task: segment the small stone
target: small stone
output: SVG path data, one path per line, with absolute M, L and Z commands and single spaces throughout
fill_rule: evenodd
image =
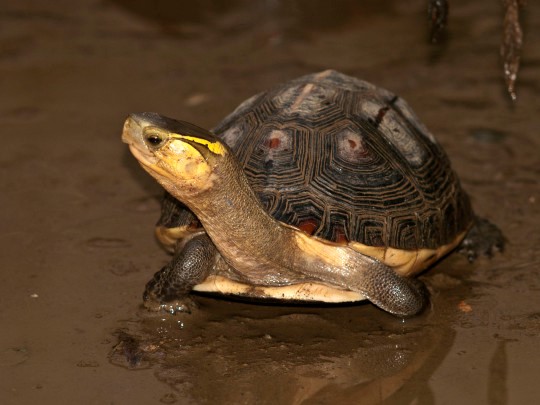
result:
M 202 104 L 208 100 L 209 98 L 206 94 L 200 93 L 195 93 L 188 97 L 185 102 L 185 105 L 190 107 L 194 107 Z
M 472 306 L 467 303 L 464 301 L 460 301 L 458 305 L 458 309 L 462 312 L 465 313 L 469 313 L 473 311 Z

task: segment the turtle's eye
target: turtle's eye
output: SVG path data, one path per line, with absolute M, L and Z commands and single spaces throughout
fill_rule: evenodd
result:
M 164 137 L 159 134 L 154 133 L 150 133 L 145 136 L 145 139 L 148 145 L 154 148 L 156 148 L 162 145 L 165 140 Z

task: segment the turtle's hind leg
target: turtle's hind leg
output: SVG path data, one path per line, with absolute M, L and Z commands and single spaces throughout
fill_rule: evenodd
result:
M 147 283 L 143 297 L 145 308 L 152 310 L 165 310 L 172 313 L 181 312 L 191 312 L 192 302 L 188 295 L 194 286 L 202 281 L 207 277 L 215 263 L 218 254 L 214 245 L 206 234 L 201 234 L 190 239 L 181 250 L 176 253 L 170 263 L 165 266 Z
M 494 253 L 503 251 L 505 243 L 505 239 L 500 229 L 495 225 L 486 219 L 476 217 L 476 224 L 471 228 L 458 248 L 459 253 L 464 254 L 471 263 L 480 255 L 491 257 Z

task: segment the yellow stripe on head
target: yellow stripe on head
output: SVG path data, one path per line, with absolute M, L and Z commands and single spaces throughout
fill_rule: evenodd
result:
M 202 138 L 191 136 L 176 134 L 174 134 L 174 137 L 180 139 L 184 139 L 203 145 L 209 149 L 212 153 L 220 155 L 224 155 L 226 151 L 224 146 L 218 141 L 210 141 Z

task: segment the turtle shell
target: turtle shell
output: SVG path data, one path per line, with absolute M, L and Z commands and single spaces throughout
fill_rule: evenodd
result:
M 445 152 L 403 99 L 370 83 L 331 70 L 301 77 L 248 99 L 218 125 L 213 131 L 228 144 L 240 162 L 253 189 L 268 212 L 277 220 L 297 228 L 310 235 L 341 244 L 355 242 L 369 246 L 409 250 L 434 249 L 454 242 L 472 223 L 473 215 L 468 197 L 462 189 Z M 168 196 L 162 214 L 161 225 L 170 226 L 172 217 L 194 229 L 193 219 L 177 201 Z

